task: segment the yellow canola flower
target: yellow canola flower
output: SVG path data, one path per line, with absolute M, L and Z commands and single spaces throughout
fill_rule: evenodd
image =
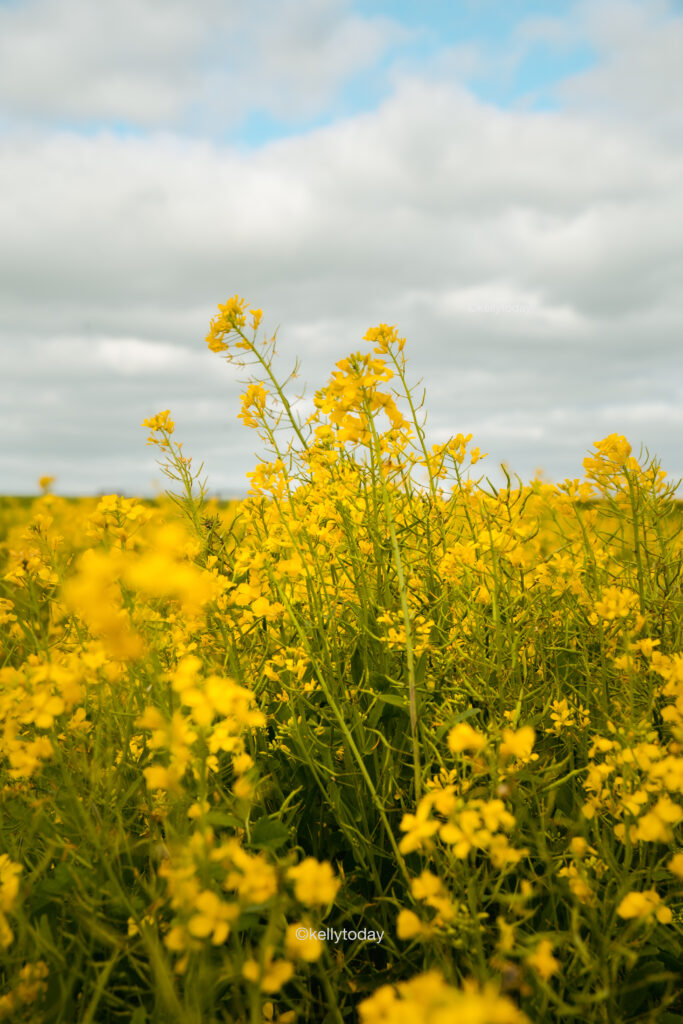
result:
M 123 607 L 120 585 L 123 553 L 115 550 L 108 552 L 89 548 L 77 559 L 75 575 L 65 582 L 62 589 L 62 595 L 66 605 L 81 618 L 92 634 L 100 640 L 108 656 L 113 660 L 122 661 L 134 660 L 142 655 L 144 648 L 142 638 L 132 629 L 130 617 Z
M 631 590 L 612 586 L 604 589 L 600 599 L 595 602 L 595 611 L 599 617 L 611 622 L 618 618 L 627 618 L 638 606 L 638 595 Z
M 33 740 L 25 741 L 15 738 L 9 729 L 3 738 L 4 750 L 9 758 L 10 766 L 9 774 L 13 779 L 30 778 L 41 766 L 41 761 L 51 758 L 54 753 L 53 745 L 47 736 L 39 736 Z
M 246 425 L 255 428 L 259 426 L 259 421 L 265 412 L 268 393 L 261 383 L 252 383 L 247 386 L 246 390 L 241 396 L 241 410 L 238 416 Z
M 583 465 L 589 477 L 604 469 L 607 462 L 619 466 L 625 466 L 633 448 L 624 436 L 614 433 L 601 440 L 594 442 L 594 446 L 597 455 L 586 457 L 583 461 Z
M 671 826 L 679 822 L 683 816 L 683 808 L 666 797 L 661 797 L 657 802 L 654 807 L 639 819 L 635 832 L 635 837 L 643 841 L 669 843 L 673 837 L 673 832 Z
M 49 973 L 48 965 L 43 961 L 39 961 L 26 964 L 19 970 L 19 982 L 13 990 L 0 997 L 0 1020 L 7 1019 L 18 1013 L 14 1020 L 27 1020 L 26 1007 L 37 1000 L 47 989 L 46 979 Z
M 559 735 L 563 729 L 572 727 L 576 724 L 574 718 L 574 709 L 570 707 L 569 702 L 565 699 L 559 701 L 557 700 L 553 701 L 551 706 L 552 710 L 550 716 L 553 723 L 552 731 Z
M 165 767 L 161 765 L 153 765 L 143 770 L 143 774 L 148 788 L 152 790 L 156 790 L 177 791 L 180 787 L 180 782 L 179 773 L 173 767 Z
M 588 905 L 594 904 L 595 900 L 594 893 L 588 884 L 579 872 L 576 866 L 572 864 L 570 866 L 561 868 L 558 872 L 558 877 L 567 877 L 570 890 L 577 899 L 582 903 Z
M 679 878 L 683 880 L 683 853 L 680 852 L 675 854 L 667 864 L 668 870 Z
M 148 427 L 151 431 L 164 431 L 170 434 L 174 432 L 175 424 L 170 417 L 170 409 L 162 411 L 151 417 L 143 421 L 142 426 Z
M 369 328 L 362 339 L 375 343 L 374 351 L 378 354 L 384 354 L 388 353 L 390 345 L 395 342 L 398 344 L 399 351 L 403 351 L 406 339 L 404 338 L 398 338 L 396 325 L 391 326 L 381 322 L 378 326 Z
M 439 970 L 431 970 L 406 982 L 401 982 L 396 985 L 384 985 L 375 991 L 372 996 L 360 1003 L 358 1008 L 360 1024 L 529 1024 L 528 1018 L 508 997 L 501 995 L 494 983 L 488 983 L 481 987 L 474 981 L 465 981 L 461 990 L 448 985 Z
M 585 838 L 581 836 L 574 836 L 569 843 L 572 856 L 579 858 L 584 856 L 588 848 L 588 844 Z
M 298 865 L 289 869 L 288 876 L 294 880 L 296 898 L 306 906 L 326 906 L 333 901 L 339 889 L 341 882 L 335 878 L 331 864 L 327 862 L 318 862 L 314 857 L 308 857 Z
M 255 789 L 253 783 L 248 779 L 242 776 L 236 779 L 236 780 L 232 787 L 232 792 L 237 799 L 248 800 L 254 796 Z
M 8 912 L 13 909 L 19 889 L 19 876 L 22 870 L 21 865 L 15 863 L 5 854 L 0 854 L 0 911 L 4 912 Z
M 543 939 L 539 943 L 535 952 L 526 958 L 526 963 L 530 965 L 544 980 L 548 979 L 560 969 L 560 962 L 552 955 L 553 945 L 551 941 L 547 939 Z
M 324 949 L 324 943 L 308 922 L 299 922 L 288 925 L 285 937 L 285 948 L 288 956 L 308 962 L 313 962 L 319 959 Z
M 411 882 L 411 890 L 415 898 L 419 900 L 427 900 L 432 897 L 441 895 L 445 892 L 443 882 L 438 876 L 425 869 L 421 874 Z
M 268 1000 L 262 1004 L 262 1016 L 263 1024 L 295 1024 L 297 1015 L 295 1010 L 286 1011 L 283 1013 L 277 1013 L 276 1008 L 272 1001 Z
M 17 621 L 16 615 L 14 614 L 15 606 L 13 602 L 5 598 L 0 598 L 0 625 L 3 625 Z
M 211 320 L 210 330 L 206 337 L 207 346 L 214 352 L 226 351 L 229 347 L 223 338 L 234 331 L 238 331 L 246 325 L 246 316 L 245 309 L 248 301 L 236 295 L 218 306 L 219 314 Z M 252 310 L 252 322 L 253 330 L 257 328 L 261 320 L 262 310 Z
M 513 951 L 515 942 L 515 926 L 500 916 L 495 920 L 500 933 L 500 937 L 497 943 L 497 948 L 500 953 L 505 954 L 509 954 Z
M 633 891 L 627 894 L 621 901 L 617 909 L 618 915 L 625 919 L 646 918 L 654 914 L 657 920 L 664 925 L 672 921 L 672 913 L 670 909 L 662 904 L 661 898 L 655 890 L 647 890 L 641 892 Z
M 228 937 L 230 930 L 230 925 L 239 915 L 239 907 L 224 902 L 216 894 L 209 890 L 204 890 L 195 898 L 195 913 L 190 919 L 187 926 L 189 933 L 196 938 L 210 938 L 213 945 L 221 945 Z
M 33 692 L 30 707 L 20 716 L 23 724 L 35 723 L 36 727 L 42 729 L 48 729 L 52 727 L 55 717 L 61 715 L 65 708 L 65 703 L 61 697 L 53 694 L 47 689 L 39 689 Z
M 149 706 L 145 710 L 142 715 L 137 718 L 134 723 L 137 728 L 158 731 L 165 729 L 166 721 L 157 707 Z
M 19 890 L 19 876 L 22 870 L 21 866 L 15 863 L 5 854 L 0 854 L 0 949 L 6 948 L 12 943 L 14 936 L 6 917 L 14 908 Z
M 223 887 L 236 891 L 241 903 L 246 906 L 264 904 L 279 891 L 276 870 L 261 854 L 251 855 L 245 851 L 236 843 L 229 843 L 225 848 L 231 868 L 226 877 Z M 215 859 L 220 859 L 216 850 Z
M 402 831 L 407 833 L 399 844 L 400 853 L 410 853 L 428 844 L 439 828 L 439 822 L 430 817 L 432 806 L 432 800 L 430 796 L 421 800 L 415 815 L 409 813 L 405 813 L 399 826 Z
M 437 915 L 430 924 L 438 926 L 444 925 L 454 917 L 455 911 L 449 893 L 440 877 L 425 869 L 420 876 L 414 878 L 411 884 L 411 892 L 415 899 L 437 911 Z M 408 920 L 404 918 L 402 926 L 408 925 Z
M 518 730 L 504 729 L 502 735 L 502 741 L 499 750 L 501 756 L 505 758 L 514 757 L 525 762 L 531 759 L 533 747 L 535 742 L 535 730 L 530 726 L 524 726 Z
M 485 737 L 466 722 L 462 722 L 455 725 L 450 731 L 448 735 L 448 745 L 450 750 L 455 753 L 461 753 L 465 751 L 480 751 L 485 747 L 487 742 Z
M 287 960 L 279 960 L 273 961 L 268 957 L 262 973 L 257 961 L 252 958 L 245 961 L 242 970 L 243 977 L 252 983 L 259 985 L 262 991 L 271 994 L 279 991 L 282 987 L 292 976 L 294 972 L 293 964 Z
M 399 939 L 409 940 L 419 935 L 424 931 L 424 927 L 419 917 L 412 911 L 408 909 L 402 909 L 398 915 L 396 923 L 396 933 Z
M 168 598 L 178 600 L 188 614 L 197 613 L 206 605 L 220 596 L 226 590 L 226 581 L 211 572 L 196 565 L 191 559 L 194 554 L 195 542 L 181 526 L 174 524 L 164 524 L 153 535 L 149 548 L 133 557 L 127 557 L 120 566 L 121 577 L 126 584 L 150 598 Z
M 179 694 L 183 705 L 189 708 L 191 716 L 198 726 L 209 726 L 217 714 L 219 718 L 208 741 L 213 754 L 219 749 L 234 750 L 236 737 L 243 727 L 256 727 L 265 725 L 265 715 L 253 706 L 255 697 L 253 692 L 237 684 L 232 678 L 213 675 L 201 679 L 202 662 L 194 655 L 188 655 L 179 661 L 175 670 L 170 674 L 173 690 Z M 145 713 L 149 718 L 138 719 L 138 726 L 157 729 L 158 713 L 153 709 L 148 709 Z

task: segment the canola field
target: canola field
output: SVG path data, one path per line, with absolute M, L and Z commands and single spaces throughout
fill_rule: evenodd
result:
M 491 483 L 486 460 L 466 434 L 434 446 L 396 328 L 381 324 L 367 332 L 361 350 L 340 361 L 304 416 L 289 379 L 277 375 L 274 339 L 260 334 L 262 314 L 236 295 L 219 308 L 206 340 L 213 351 L 242 367 L 245 385 L 239 417 L 259 435 L 265 457 L 251 472 L 249 498 L 225 505 L 210 501 L 200 471 L 178 442 L 169 410 L 145 421 L 170 493 L 153 503 L 114 495 L 75 501 L 54 496 L 46 478 L 39 499 L 2 501 L 0 512 L 0 1021 L 101 1024 L 517 1024 L 549 1022 L 683 1022 L 683 515 L 663 469 L 616 434 L 595 442 L 578 480 Z

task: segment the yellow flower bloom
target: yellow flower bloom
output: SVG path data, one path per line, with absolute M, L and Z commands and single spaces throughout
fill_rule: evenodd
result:
M 394 986 L 385 985 L 376 990 L 371 997 L 361 1002 L 358 1007 L 360 1024 L 408 1024 L 411 1020 L 418 1024 L 451 1024 L 456 1021 L 465 1024 L 528 1024 L 528 1018 L 506 997 L 500 995 L 495 985 L 490 983 L 481 987 L 475 982 L 467 980 L 459 990 L 447 984 L 439 971 L 432 970 Z
M 624 919 L 645 918 L 653 914 L 659 922 L 665 924 L 671 922 L 672 918 L 671 910 L 663 905 L 659 894 L 654 890 L 647 890 L 642 892 L 633 891 L 627 894 L 621 901 L 617 909 L 618 915 Z
M 7 912 L 12 910 L 19 890 L 19 876 L 22 870 L 21 865 L 12 862 L 6 854 L 0 854 L 0 911 Z
M 319 938 L 315 930 L 306 922 L 298 922 L 287 926 L 285 938 L 285 948 L 288 956 L 308 962 L 315 962 L 322 954 L 324 947 L 323 941 Z
M 6 854 L 0 854 L 0 949 L 6 948 L 12 943 L 14 936 L 5 915 L 13 910 L 19 890 L 19 876 L 22 870 L 21 866 L 11 861 Z
M 676 853 L 667 864 L 667 868 L 680 879 L 683 879 L 683 853 Z
M 585 854 L 588 846 L 586 839 L 580 836 L 574 836 L 570 842 L 570 849 L 573 857 L 582 858 Z
M 261 383 L 250 383 L 241 397 L 241 410 L 238 416 L 246 425 L 254 428 L 258 427 L 259 423 L 266 409 L 266 401 L 268 393 Z
M 575 726 L 574 710 L 566 699 L 553 701 L 551 706 L 552 710 L 550 716 L 553 723 L 552 730 L 555 734 L 559 735 L 563 729 Z
M 396 933 L 399 939 L 409 940 L 423 932 L 424 927 L 419 917 L 412 911 L 408 909 L 402 909 L 398 915 L 396 923 Z
M 389 350 L 389 346 L 394 342 L 398 343 L 399 351 L 402 351 L 405 344 L 405 338 L 398 338 L 396 325 L 391 326 L 381 322 L 377 327 L 369 328 L 362 339 L 375 343 L 374 351 L 378 354 L 386 354 Z
M 294 880 L 296 898 L 306 906 L 325 906 L 333 901 L 341 884 L 335 877 L 330 862 L 319 862 L 314 858 L 308 857 L 298 865 L 289 869 L 287 876 Z
M 444 886 L 442 881 L 438 876 L 425 869 L 421 874 L 411 882 L 411 890 L 413 895 L 416 899 L 423 900 L 436 895 L 441 895 L 444 891 Z
M 486 745 L 486 737 L 479 733 L 466 722 L 462 722 L 455 725 L 450 731 L 448 735 L 448 745 L 450 750 L 455 753 L 460 753 L 469 750 L 476 752 L 482 750 Z
M 178 773 L 171 768 L 160 765 L 152 765 L 142 771 L 148 788 L 154 790 L 165 790 L 176 791 L 179 787 L 179 780 Z
M 35 1002 L 39 995 L 46 991 L 47 985 L 45 980 L 48 976 L 50 970 L 43 960 L 24 965 L 19 972 L 19 983 L 15 991 L 19 1001 L 25 1005 Z
M 244 327 L 246 323 L 246 316 L 245 312 L 246 300 L 236 295 L 222 304 L 218 305 L 219 314 L 211 322 L 210 330 L 206 338 L 208 347 L 215 352 L 227 350 L 229 346 L 223 340 L 225 336 Z M 254 310 L 252 324 L 254 331 L 257 327 L 260 319 L 261 310 Z
M 226 876 L 225 887 L 236 891 L 241 902 L 246 906 L 257 905 L 267 902 L 278 891 L 277 875 L 275 870 L 262 854 L 251 855 L 238 846 L 234 846 L 230 852 L 230 857 L 233 867 Z
M 243 977 L 254 984 L 259 984 L 262 991 L 272 994 L 278 991 L 290 979 L 294 972 L 293 964 L 286 960 L 272 961 L 268 955 L 262 974 L 258 963 L 253 959 L 248 959 L 244 964 L 242 970 Z
M 500 916 L 496 918 L 496 923 L 500 932 L 500 937 L 497 943 L 497 948 L 500 953 L 504 954 L 508 954 L 513 951 L 515 942 L 515 926 L 507 922 Z
M 570 890 L 577 899 L 582 903 L 586 905 L 592 905 L 596 901 L 592 890 L 580 873 L 575 865 L 570 865 L 559 870 L 558 877 L 567 877 Z
M 540 942 L 535 952 L 526 958 L 526 961 L 545 981 L 560 969 L 560 962 L 552 955 L 553 945 L 551 941 L 543 938 Z
M 525 762 L 530 759 L 535 740 L 535 730 L 530 726 L 524 726 L 516 731 L 509 729 L 503 730 L 500 748 L 500 755 L 505 758 L 514 757 Z
M 612 621 L 618 618 L 624 618 L 628 616 L 638 607 L 638 595 L 627 588 L 608 587 L 603 590 L 600 600 L 596 601 L 595 608 L 597 615 L 608 621 Z
M 408 834 L 399 843 L 399 850 L 403 853 L 408 853 L 427 845 L 430 839 L 439 829 L 439 822 L 430 817 L 432 806 L 431 798 L 423 798 L 419 804 L 415 815 L 408 813 L 404 815 L 400 824 L 400 829 Z
M 164 431 L 169 434 L 173 433 L 176 424 L 170 418 L 170 410 L 166 409 L 147 419 L 143 420 L 142 425 L 154 431 Z
M 230 923 L 235 920 L 239 913 L 239 908 L 234 905 L 223 902 L 216 894 L 209 890 L 204 890 L 196 897 L 195 904 L 196 913 L 191 917 L 188 923 L 188 930 L 191 935 L 197 938 L 204 938 L 211 937 L 211 942 L 215 945 L 221 945 L 227 938 L 230 931 Z

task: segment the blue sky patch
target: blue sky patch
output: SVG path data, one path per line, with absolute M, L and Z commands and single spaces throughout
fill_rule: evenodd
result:
M 456 67 L 450 76 L 450 80 L 468 88 L 481 101 L 504 109 L 557 110 L 560 105 L 555 90 L 558 83 L 596 65 L 598 56 L 586 42 L 560 47 L 541 40 L 522 45 L 516 34 L 522 22 L 541 17 L 562 20 L 570 16 L 573 3 L 559 0 L 549 13 L 547 2 L 539 0 L 514 0 L 504 5 L 488 0 L 455 4 L 437 0 L 427 0 L 418 4 L 404 0 L 358 0 L 350 7 L 353 12 L 363 17 L 384 16 L 397 22 L 410 31 L 408 39 L 388 49 L 376 63 L 349 78 L 321 113 L 304 120 L 276 117 L 262 110 L 249 110 L 240 126 L 230 132 L 230 140 L 253 147 L 281 138 L 313 130 L 340 119 L 371 111 L 392 93 L 394 76 L 401 73 L 449 80 L 440 65 L 442 55 L 454 47 L 470 47 L 481 56 L 483 67 L 470 70 Z M 518 61 L 510 57 L 518 52 Z

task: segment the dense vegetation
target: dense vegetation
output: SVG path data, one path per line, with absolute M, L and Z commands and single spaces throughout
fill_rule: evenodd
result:
M 490 484 L 469 435 L 429 446 L 397 330 L 382 323 L 365 336 L 373 347 L 338 363 L 307 419 L 274 370 L 274 339 L 259 338 L 261 314 L 236 296 L 220 307 L 207 339 L 209 346 L 247 369 L 240 419 L 258 431 L 268 455 L 252 472 L 250 497 L 226 507 L 207 501 L 205 484 L 177 442 L 168 410 L 147 421 L 172 493 L 153 504 L 114 495 L 71 503 L 52 494 L 0 506 L 3 580 L 0 601 L 0 1020 L 53 1022 L 359 1022 L 366 1024 L 683 1021 L 683 623 L 681 511 L 656 459 L 634 457 L 626 440 L 613 434 L 593 446 L 581 481 Z

